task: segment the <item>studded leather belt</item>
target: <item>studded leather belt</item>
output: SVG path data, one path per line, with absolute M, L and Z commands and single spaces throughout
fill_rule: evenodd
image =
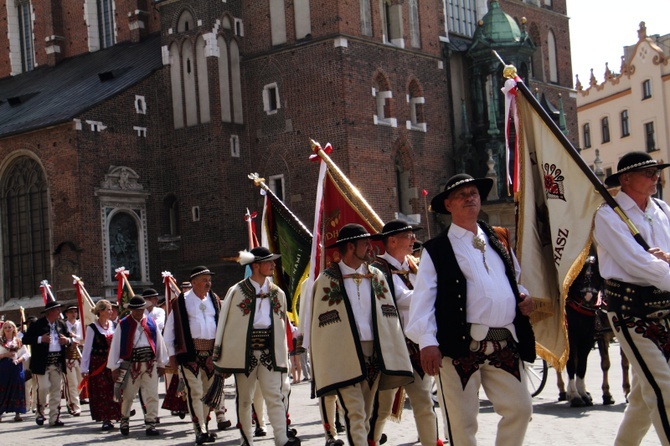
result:
M 655 287 L 649 286 L 641 286 L 615 280 L 609 279 L 605 281 L 605 299 L 608 311 L 615 311 L 623 314 L 645 319 L 664 319 L 670 315 L 670 292 L 661 290 Z
M 145 362 L 153 360 L 156 357 L 151 347 L 140 347 L 132 350 L 131 362 Z
M 269 349 L 270 345 L 270 341 L 271 329 L 253 329 L 251 334 L 250 347 L 253 350 L 262 350 Z

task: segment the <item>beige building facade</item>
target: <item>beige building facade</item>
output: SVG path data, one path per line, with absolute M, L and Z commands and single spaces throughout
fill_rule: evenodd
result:
M 579 145 L 582 157 L 601 175 L 606 176 L 616 171 L 616 166 L 620 157 L 631 150 L 645 151 L 660 162 L 667 162 L 670 158 L 670 35 L 648 35 L 645 24 L 641 21 L 636 44 L 625 47 L 619 74 L 615 73 L 606 66 L 603 82 L 599 84 L 592 71 L 589 84 L 586 88 L 577 80 L 577 106 L 579 129 Z M 668 200 L 670 196 L 670 173 L 665 171 L 660 180 L 663 186 L 659 191 L 659 197 Z

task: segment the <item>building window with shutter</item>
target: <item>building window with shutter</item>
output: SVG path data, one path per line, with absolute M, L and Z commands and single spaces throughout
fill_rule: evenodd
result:
M 652 152 L 657 150 L 655 144 L 655 139 L 654 122 L 649 122 L 644 124 L 645 130 L 645 145 L 647 152 Z
M 643 94 L 643 98 L 641 99 L 645 100 L 648 99 L 652 97 L 651 82 L 648 78 L 647 80 L 643 81 L 642 86 Z
M 621 112 L 621 135 L 622 137 L 626 137 L 630 135 L 629 120 L 628 112 L 629 111 L 625 110 Z
M 601 121 L 602 143 L 606 143 L 610 142 L 610 135 L 609 122 L 608 117 L 604 117 Z
M 588 148 L 592 147 L 591 142 L 590 125 L 591 124 L 587 123 L 583 125 L 583 138 L 584 148 Z

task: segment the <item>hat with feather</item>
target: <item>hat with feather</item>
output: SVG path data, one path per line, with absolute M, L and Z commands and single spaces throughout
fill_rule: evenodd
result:
M 282 256 L 278 254 L 273 254 L 268 248 L 262 247 L 256 247 L 249 251 L 244 250 L 239 252 L 239 263 L 242 265 L 247 265 L 260 262 L 271 260 L 276 260 Z

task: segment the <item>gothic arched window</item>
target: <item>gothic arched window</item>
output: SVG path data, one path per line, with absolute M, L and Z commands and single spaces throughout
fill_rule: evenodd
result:
M 31 296 L 39 294 L 39 282 L 51 276 L 50 255 L 50 232 L 47 191 L 48 187 L 41 166 L 33 159 L 26 157 L 20 157 L 5 172 L 2 182 L 2 210 L 3 260 L 4 298 Z

